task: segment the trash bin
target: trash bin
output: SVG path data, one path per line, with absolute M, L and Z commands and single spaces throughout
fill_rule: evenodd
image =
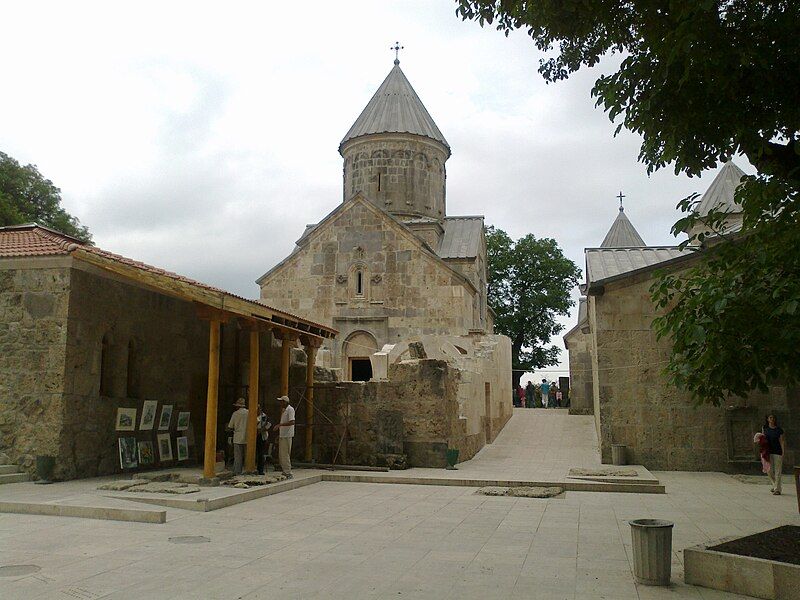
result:
M 618 466 L 627 464 L 626 457 L 626 445 L 620 444 L 612 444 L 612 464 Z
M 631 531 L 635 581 L 640 584 L 665 586 L 670 584 L 671 572 L 672 538 L 673 522 L 656 519 L 640 519 L 630 521 Z
M 456 464 L 460 453 L 459 449 L 448 448 L 446 451 L 446 463 L 447 461 L 446 469 L 451 470 L 457 470 Z

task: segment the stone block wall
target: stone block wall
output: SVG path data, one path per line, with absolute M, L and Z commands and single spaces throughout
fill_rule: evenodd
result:
M 65 362 L 69 289 L 69 272 L 68 261 L 57 259 L 13 259 L 0 261 L 0 452 L 7 454 L 13 462 L 30 472 L 34 467 L 37 454 L 56 454 L 62 428 L 64 366 Z
M 464 334 L 477 326 L 475 306 L 477 292 L 456 272 L 448 268 L 437 258 L 424 251 L 416 236 L 370 205 L 367 201 L 357 199 L 346 206 L 328 222 L 321 224 L 286 262 L 260 281 L 262 302 L 336 328 L 342 333 L 330 346 L 332 363 L 347 372 L 341 345 L 349 333 L 364 331 L 376 339 L 377 348 L 406 339 L 411 335 Z M 355 281 L 359 271 L 365 284 L 361 295 L 356 292 Z
M 569 396 L 570 401 L 569 414 L 586 415 L 593 414 L 594 410 L 592 382 L 592 361 L 591 354 L 592 342 L 591 335 L 578 329 L 564 339 L 568 350 L 570 383 Z
M 390 380 L 384 381 L 329 383 L 318 384 L 315 393 L 315 406 L 331 420 L 316 418 L 320 425 L 315 428 L 317 461 L 330 462 L 337 456 L 336 463 L 372 465 L 379 464 L 381 455 L 406 453 L 410 466 L 442 467 L 446 465 L 445 451 L 449 447 L 457 447 L 464 442 L 458 415 L 458 371 L 451 368 L 445 361 L 432 359 L 404 361 L 390 366 Z
M 163 405 L 173 405 L 173 415 L 169 430 L 173 438 L 173 456 L 177 456 L 174 439 L 180 435 L 175 429 L 178 411 L 191 411 L 192 432 L 190 442 L 203 434 L 207 381 L 208 323 L 198 319 L 192 304 L 135 286 L 77 262 L 70 274 L 70 297 L 67 329 L 66 370 L 64 381 L 63 428 L 61 432 L 56 476 L 66 479 L 120 472 L 117 437 L 130 436 L 155 442 L 156 430 L 140 431 L 138 425 L 144 400 L 158 401 L 157 419 Z M 115 419 L 118 407 L 137 408 L 137 430 L 130 432 L 115 432 Z M 101 394 L 101 370 L 105 378 Z M 163 467 L 178 464 L 174 460 Z
M 775 412 L 786 431 L 788 451 L 783 466 L 788 473 L 796 460 L 796 449 L 800 440 L 800 392 L 777 385 L 772 386 L 769 394 L 755 393 L 746 398 L 730 398 L 724 406 L 695 405 L 688 394 L 672 385 L 662 372 L 670 353 L 670 340 L 658 340 L 650 325 L 657 311 L 650 300 L 649 288 L 653 280 L 640 276 L 607 286 L 602 296 L 589 296 L 589 316 L 593 339 L 593 400 L 603 461 L 611 462 L 611 445 L 615 443 L 628 445 L 628 462 L 645 465 L 648 469 L 737 472 L 759 472 L 757 454 L 752 443 L 753 434 L 759 431 L 766 413 Z
M 348 200 L 358 192 L 362 192 L 380 207 L 392 213 L 426 216 L 441 219 L 446 214 L 445 199 L 445 163 L 448 155 L 445 147 L 438 143 L 419 136 L 398 134 L 391 136 L 384 134 L 377 136 L 364 136 L 347 143 L 342 150 L 344 161 L 344 201 Z

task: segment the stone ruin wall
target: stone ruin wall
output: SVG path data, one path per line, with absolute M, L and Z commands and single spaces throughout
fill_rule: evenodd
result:
M 62 428 L 64 366 L 65 362 L 69 289 L 69 260 L 47 258 L 38 260 L 22 259 L 3 260 L 0 264 L 0 375 L 0 453 L 6 454 L 11 462 L 28 471 L 35 469 L 35 455 L 56 453 Z
M 406 361 L 390 366 L 389 380 L 364 382 L 337 382 L 317 384 L 315 388 L 315 407 L 334 423 L 318 416 L 315 431 L 317 461 L 327 463 L 332 462 L 338 451 L 337 464 L 384 465 L 386 455 L 406 454 L 409 466 L 445 467 L 446 463 L 445 452 L 448 447 L 457 447 L 464 440 L 458 429 L 458 373 L 443 360 L 423 359 Z
M 315 406 L 332 420 L 333 424 L 319 414 L 316 418 L 315 434 L 317 461 L 331 462 L 338 451 L 337 464 L 382 465 L 386 455 L 406 454 L 409 466 L 444 467 L 446 448 L 458 448 L 460 461 L 469 460 L 486 444 L 494 439 L 512 415 L 510 357 L 510 340 L 504 336 L 473 336 L 423 336 L 419 338 L 428 358 L 409 358 L 409 349 L 398 346 L 387 357 L 386 378 L 365 382 L 343 382 L 320 384 L 315 388 Z M 462 356 L 453 344 L 458 343 L 469 355 Z M 345 421 L 350 423 L 347 436 L 342 438 Z M 298 423 L 305 422 L 303 412 L 298 409 Z M 317 375 L 331 372 L 317 369 Z M 487 404 L 487 382 L 489 386 L 489 400 Z M 379 367 L 375 376 L 382 376 Z
M 800 390 L 772 385 L 769 394 L 755 393 L 746 398 L 730 398 L 726 406 L 695 405 L 688 394 L 669 383 L 661 371 L 669 358 L 671 346 L 669 340 L 658 340 L 650 325 L 657 311 L 650 300 L 649 288 L 653 279 L 640 277 L 607 288 L 602 296 L 589 296 L 589 314 L 595 346 L 593 362 L 595 416 L 598 428 L 603 462 L 611 462 L 611 443 L 627 444 L 628 461 L 651 469 L 736 472 L 761 472 L 752 438 L 759 430 L 767 413 L 775 412 L 787 435 L 787 454 L 783 464 L 787 473 L 795 463 L 796 449 L 800 441 Z

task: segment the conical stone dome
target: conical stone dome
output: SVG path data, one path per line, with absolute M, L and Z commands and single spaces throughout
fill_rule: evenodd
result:
M 645 242 L 624 213 L 624 208 L 620 206 L 618 215 L 601 244 L 600 248 L 617 248 L 640 247 L 646 247 Z
M 396 60 L 394 66 L 340 143 L 339 151 L 344 160 L 344 172 L 343 201 L 347 200 L 360 192 L 371 202 L 406 221 L 422 219 L 440 222 L 446 217 L 445 198 L 445 163 L 451 154 L 449 145 L 409 82 Z
M 449 145 L 401 69 L 397 61 L 395 65 L 340 143 L 340 151 L 347 142 L 361 136 L 385 133 L 403 133 L 423 136 L 439 142 L 449 150 Z

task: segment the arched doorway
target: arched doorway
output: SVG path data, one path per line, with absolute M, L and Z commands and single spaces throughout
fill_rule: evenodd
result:
M 344 363 L 343 368 L 346 381 L 369 381 L 372 377 L 372 369 L 371 362 L 369 357 L 378 350 L 377 342 L 373 335 L 365 331 L 357 331 L 348 336 L 344 343 Z

